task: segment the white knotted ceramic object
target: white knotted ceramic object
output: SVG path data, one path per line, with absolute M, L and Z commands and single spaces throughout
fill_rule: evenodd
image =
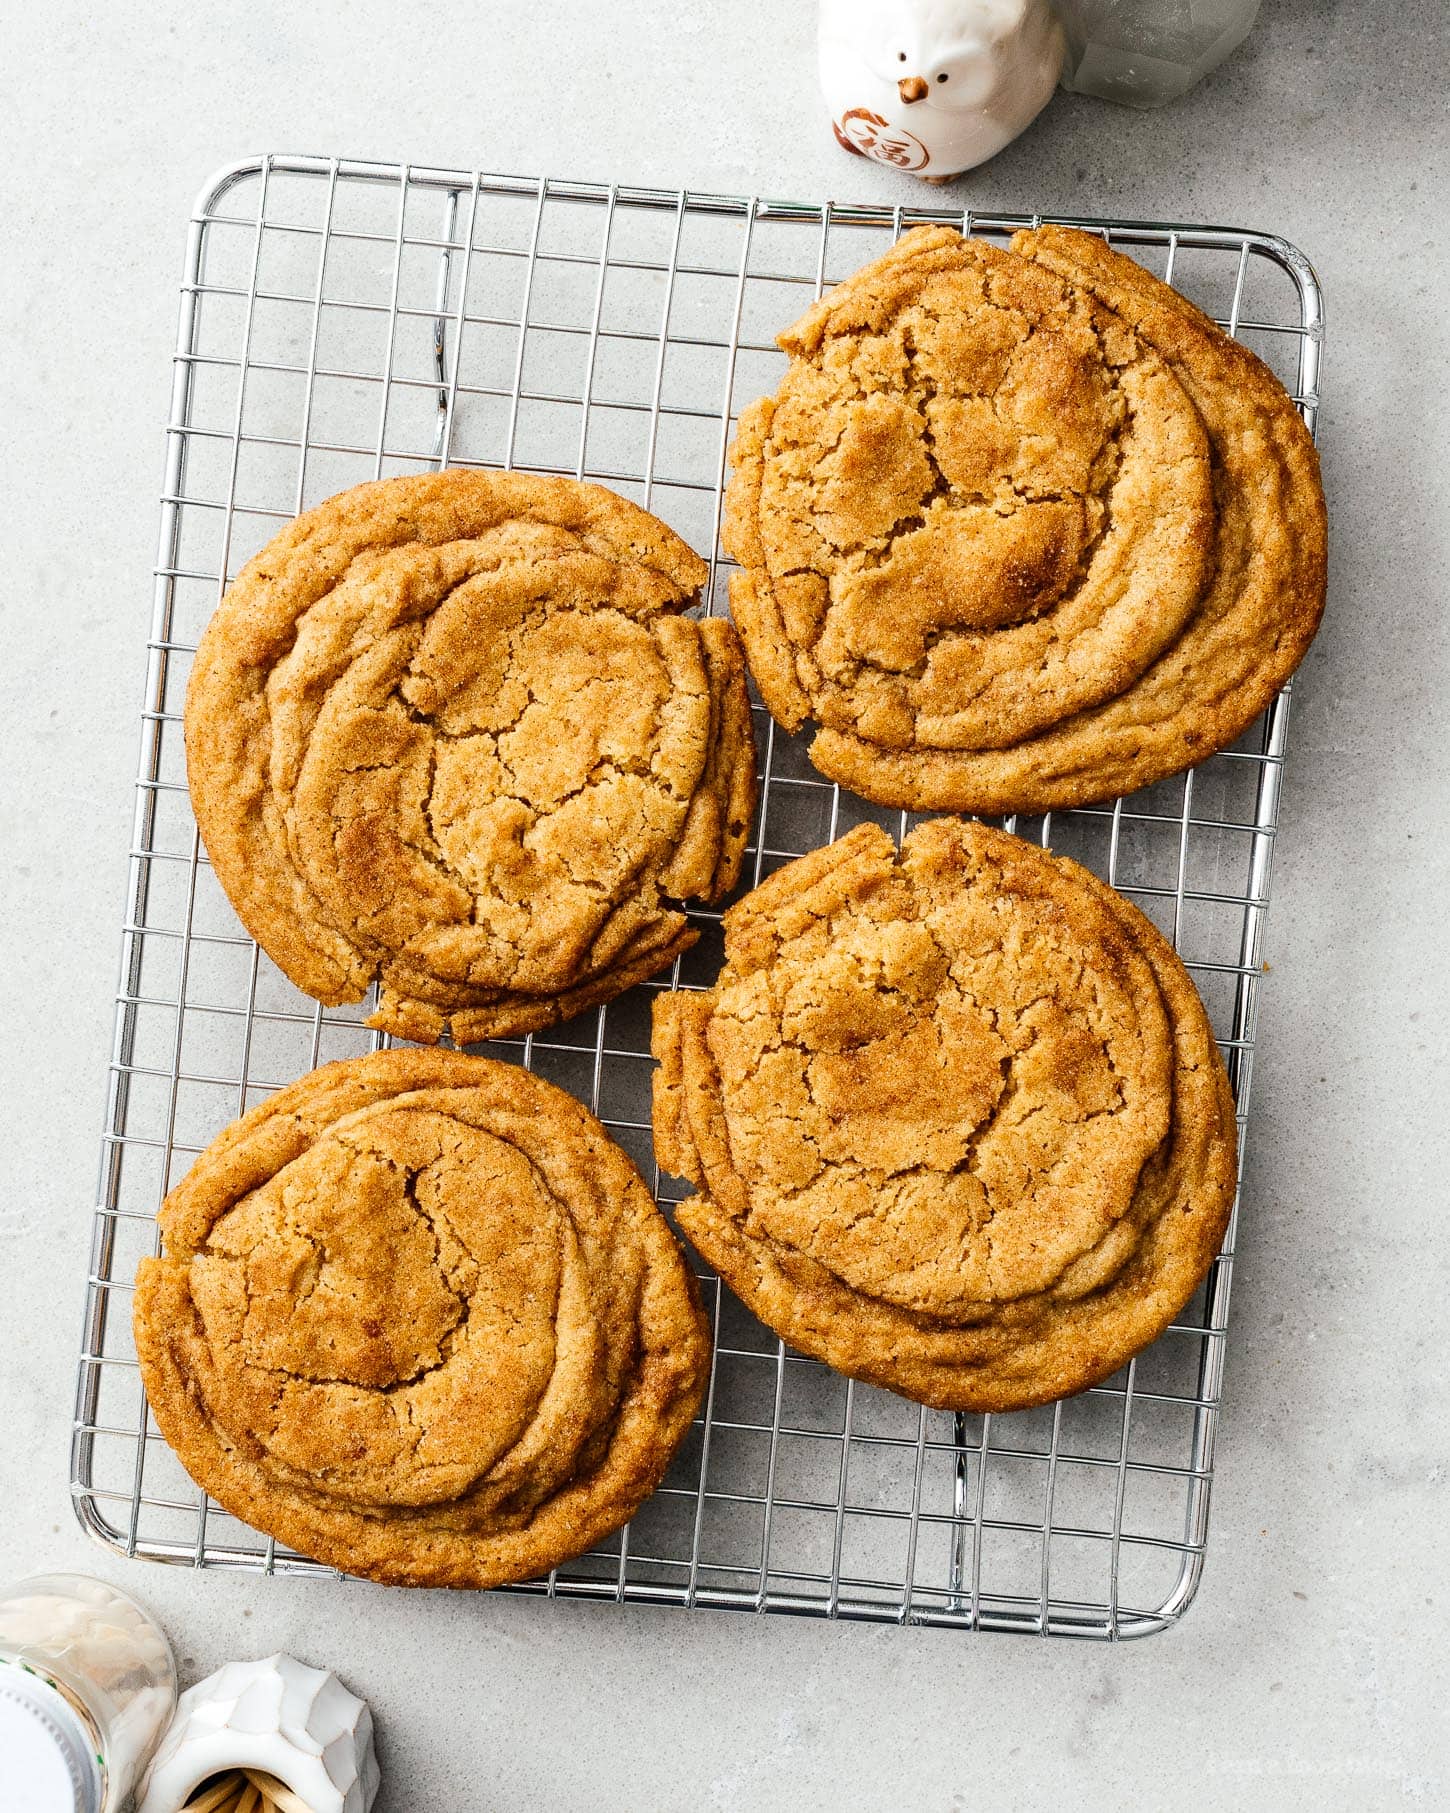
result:
M 838 141 L 847 149 L 933 181 L 943 181 L 991 158 L 1030 124 L 1053 93 L 1063 69 L 1064 37 L 1048 0 L 820 0 L 820 80 Z
M 369 1813 L 379 1782 L 369 1708 L 328 1671 L 310 1667 L 283 1653 L 251 1662 L 232 1662 L 185 1692 L 147 1773 L 138 1813 L 174 1813 L 203 1781 L 232 1769 L 250 1767 L 277 1777 L 315 1813 Z

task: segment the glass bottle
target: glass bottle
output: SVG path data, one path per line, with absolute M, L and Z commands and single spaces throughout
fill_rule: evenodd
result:
M 1260 0 L 1055 0 L 1068 44 L 1062 83 L 1068 89 L 1141 108 L 1158 107 L 1183 95 L 1238 47 L 1256 20 Z
M 176 1668 L 167 1637 L 134 1601 L 99 1580 L 73 1573 L 26 1578 L 0 1594 L 0 1806 L 34 1809 L 36 1813 L 117 1813 L 129 1800 L 144 1764 L 173 1713 L 176 1700 Z

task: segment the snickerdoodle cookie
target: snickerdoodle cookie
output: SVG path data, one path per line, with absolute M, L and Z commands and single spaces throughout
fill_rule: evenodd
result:
M 841 1370 L 938 1407 L 992 1411 L 1026 1407 L 1079 1391 L 1109 1375 L 1165 1328 L 1202 1279 L 1224 1233 L 1235 1189 L 1236 1130 L 1230 1089 L 1203 1006 L 1174 951 L 1138 911 L 1081 867 L 979 823 L 939 820 L 918 827 L 897 852 L 886 833 L 871 824 L 784 868 L 726 913 L 726 962 L 712 990 L 661 995 L 655 1008 L 655 1140 L 660 1163 L 699 1189 L 678 1211 L 679 1225 L 749 1308 L 796 1347 Z
M 821 772 L 875 801 L 916 810 L 1038 811 L 1086 803 L 1150 783 L 1228 745 L 1265 706 L 1304 655 L 1323 609 L 1325 513 L 1314 446 L 1293 404 L 1269 370 L 1173 290 L 1092 234 L 1054 227 L 1017 235 L 1009 250 L 925 226 L 832 290 L 779 340 L 793 360 L 778 391 L 741 414 L 723 538 L 742 568 L 732 582 L 732 609 L 765 705 L 790 730 L 817 721 L 811 757 Z
M 740 644 L 729 623 L 683 616 L 707 574 L 704 563 L 659 521 L 606 489 L 562 479 L 455 470 L 361 485 L 304 514 L 258 554 L 234 582 L 200 642 L 186 702 L 188 776 L 199 828 L 219 879 L 246 927 L 299 988 L 328 1004 L 359 1000 L 375 979 L 381 987 L 374 1025 L 418 1041 L 471 1041 L 540 1028 L 608 998 L 667 964 L 696 938 L 675 901 L 717 899 L 736 881 L 754 803 L 754 753 Z
M 229 1511 L 305 1554 L 354 1573 L 401 1584 L 488 1586 L 540 1574 L 622 1525 L 659 1482 L 698 1405 L 709 1368 L 709 1337 L 692 1274 L 636 1170 L 582 1105 L 524 1070 L 460 1053 L 397 1049 L 315 1070 L 249 1113 L 204 1152 L 161 1210 L 164 1256 L 140 1263 L 133 1321 L 143 1380 L 157 1424 L 195 1480 Z

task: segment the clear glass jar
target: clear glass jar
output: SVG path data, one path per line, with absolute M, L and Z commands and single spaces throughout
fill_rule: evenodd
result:
M 1260 0 L 1054 0 L 1068 42 L 1062 84 L 1071 90 L 1142 108 L 1158 107 L 1186 93 L 1240 44 L 1256 20 Z
M 129 1800 L 146 1761 L 172 1715 L 176 1701 L 176 1666 L 166 1636 L 136 1602 L 99 1580 L 73 1573 L 24 1579 L 0 1595 L 0 1805 L 42 1813 L 119 1813 Z

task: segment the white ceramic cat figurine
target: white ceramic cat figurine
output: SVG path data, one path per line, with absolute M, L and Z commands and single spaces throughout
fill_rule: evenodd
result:
M 989 159 L 1026 128 L 1045 105 L 1061 77 L 1064 37 L 1048 0 L 821 0 L 819 43 L 821 83 L 838 141 L 847 149 L 934 181 L 944 181 Z

